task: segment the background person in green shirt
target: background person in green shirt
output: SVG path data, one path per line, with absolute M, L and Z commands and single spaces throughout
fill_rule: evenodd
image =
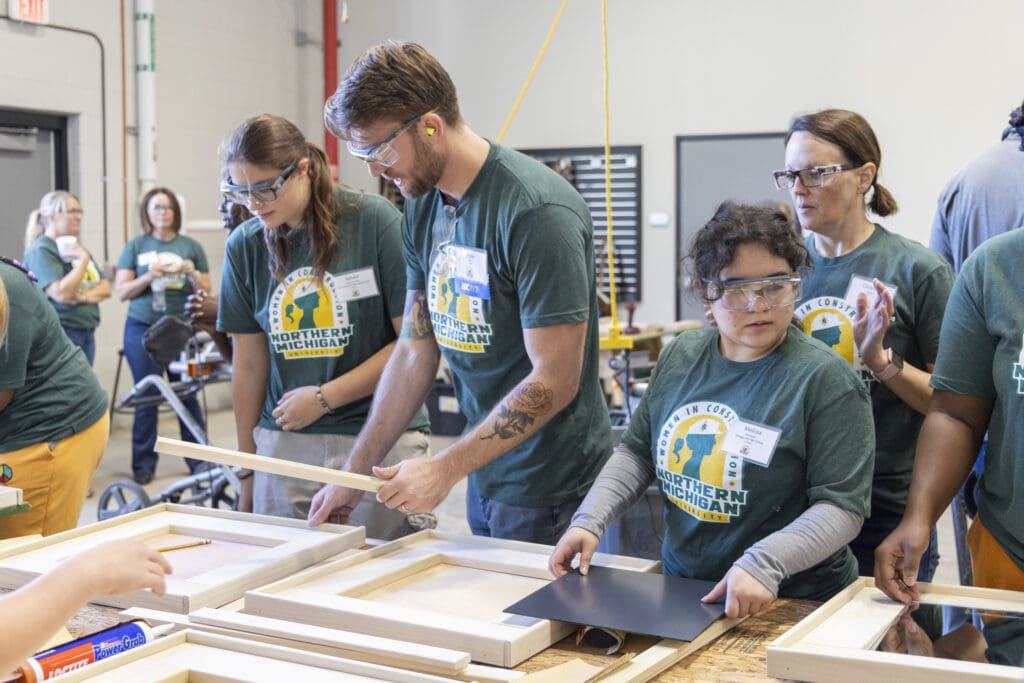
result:
M 198 241 L 180 234 L 182 223 L 181 208 L 174 192 L 162 186 L 148 191 L 142 198 L 139 211 L 143 234 L 128 242 L 118 260 L 115 278 L 115 291 L 120 301 L 130 301 L 124 334 L 124 352 L 136 383 L 149 374 L 166 375 L 173 381 L 178 381 L 178 375 L 169 373 L 166 367 L 156 362 L 144 347 L 143 338 L 150 327 L 166 314 L 186 320 L 185 303 L 188 295 L 198 289 L 210 290 L 209 269 L 205 253 Z M 136 406 L 132 434 L 132 459 L 133 477 L 137 483 L 144 484 L 152 480 L 159 459 L 155 449 L 157 430 L 158 405 Z M 198 424 L 205 425 L 195 394 L 181 400 Z M 179 419 L 182 440 L 196 441 L 191 432 Z M 190 470 L 196 472 L 202 461 L 186 459 Z
M 111 285 L 91 256 L 79 240 L 83 213 L 79 199 L 68 191 L 58 190 L 44 195 L 37 210 L 31 212 L 26 230 L 25 265 L 38 277 L 38 284 L 45 292 L 57 312 L 63 329 L 74 344 L 83 350 L 90 365 L 95 361 L 95 331 L 100 321 L 99 303 L 111 295 Z M 56 241 L 71 243 L 63 254 Z
M 226 246 L 218 315 L 218 329 L 233 334 L 233 392 L 239 450 L 332 468 L 342 466 L 365 420 L 383 367 L 394 350 L 406 287 L 397 209 L 381 197 L 333 186 L 325 152 L 308 142 L 296 126 L 282 117 L 265 114 L 248 119 L 228 137 L 222 151 L 225 179 L 222 190 L 233 201 L 246 204 L 255 217 L 232 231 Z M 257 472 L 253 480 L 253 512 L 305 519 L 319 484 Z M 345 511 L 348 523 L 365 526 L 369 537 L 390 539 L 437 524 L 432 514 L 412 515 L 385 507 L 368 493 Z M 388 455 L 388 464 L 429 454 L 427 414 L 421 402 Z
M 696 292 L 709 304 L 716 326 L 679 335 L 660 355 L 648 387 L 619 446 L 598 477 L 548 562 L 556 577 L 568 572 L 577 553 L 584 574 L 608 524 L 639 498 L 655 478 L 664 498 L 666 526 L 662 555 L 665 574 L 719 582 L 703 599 L 711 603 L 724 598 L 728 617 L 756 614 L 778 596 L 825 600 L 857 578 L 857 564 L 847 543 L 856 535 L 869 508 L 874 439 L 868 395 L 855 373 L 826 347 L 791 324 L 793 308 L 800 294 L 800 269 L 807 264 L 807 251 L 781 211 L 726 203 L 696 235 L 689 255 Z
M 806 333 L 824 342 L 857 371 L 871 395 L 876 439 L 871 514 L 852 545 L 862 577 L 874 575 L 874 549 L 898 524 L 906 504 L 917 438 L 931 394 L 928 381 L 938 351 L 939 333 L 947 299 L 953 283 L 953 271 L 943 259 L 921 244 L 893 233 L 869 219 L 868 211 L 882 217 L 894 214 L 898 206 L 892 194 L 879 182 L 881 148 L 869 123 L 856 112 L 832 109 L 797 117 L 790 127 L 785 148 L 785 168 L 774 173 L 777 188 L 790 191 L 814 266 L 805 275 L 803 295 L 794 312 Z M 935 530 L 922 566 L 922 578 L 929 581 L 939 563 Z
M 919 600 L 917 582 L 922 580 L 922 558 L 929 543 L 929 532 L 961 486 L 975 462 L 981 442 L 988 432 L 986 462 L 978 482 L 978 511 L 967 534 L 975 586 L 1024 592 L 1024 359 L 1024 229 L 1019 228 L 985 241 L 964 263 L 949 300 L 941 331 L 939 352 L 930 381 L 934 391 L 919 439 L 906 511 L 897 529 L 876 549 L 875 584 L 893 599 L 908 602 Z M 993 663 L 1024 667 L 1024 629 L 1019 618 L 996 619 L 992 614 L 986 616 L 983 630 L 988 647 L 986 658 Z
M 56 312 L 30 274 L 19 264 L 0 258 L 0 277 L 7 295 L 8 319 L 6 340 L 0 344 L 0 481 L 21 489 L 30 510 L 0 518 L 0 538 L 37 534 L 49 535 L 76 527 L 92 476 L 105 448 L 109 430 L 106 396 L 84 355 L 63 333 Z

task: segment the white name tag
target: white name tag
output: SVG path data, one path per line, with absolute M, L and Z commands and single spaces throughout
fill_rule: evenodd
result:
M 334 290 L 343 301 L 351 301 L 378 296 L 379 292 L 374 274 L 374 269 L 370 267 L 346 272 L 334 276 Z
M 740 419 L 730 425 L 721 448 L 726 452 L 762 466 L 768 466 L 772 458 L 781 435 L 781 430 L 776 428 Z
M 859 294 L 863 292 L 867 295 L 867 302 L 869 308 L 874 305 L 877 299 L 877 293 L 872 278 L 854 274 L 851 278 L 847 291 L 844 298 L 853 306 L 856 307 Z M 884 287 L 889 293 L 893 301 L 895 302 L 898 289 L 897 287 L 883 282 Z
M 148 252 L 140 253 L 137 257 L 137 264 L 140 266 L 144 266 L 149 267 L 156 260 L 157 256 L 157 251 L 150 251 Z

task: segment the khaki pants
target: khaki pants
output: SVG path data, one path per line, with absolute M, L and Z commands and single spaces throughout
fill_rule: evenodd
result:
M 10 468 L 12 475 L 7 485 L 22 489 L 25 501 L 31 506 L 28 511 L 0 518 L 0 538 L 10 538 L 30 534 L 48 535 L 76 528 L 91 480 L 107 444 L 109 429 L 109 415 L 105 412 L 102 417 L 85 430 L 61 440 L 35 444 L 15 451 L 0 454 L 0 462 Z
M 289 460 L 334 469 L 341 469 L 355 441 L 355 436 L 335 434 L 307 434 L 287 432 L 256 427 L 254 432 L 257 454 L 275 457 L 285 457 Z M 254 476 L 253 513 L 307 519 L 312 498 L 324 485 L 319 483 L 264 473 L 256 471 Z M 436 527 L 436 518 L 431 514 L 405 514 L 377 502 L 375 494 L 366 492 L 346 523 L 355 526 L 365 526 L 367 538 L 391 540 L 425 528 Z M 381 466 L 391 466 L 405 460 L 429 455 L 429 441 L 426 435 L 417 431 L 406 431 L 382 461 Z

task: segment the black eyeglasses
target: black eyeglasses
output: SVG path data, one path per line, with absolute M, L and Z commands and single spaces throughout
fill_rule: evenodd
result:
M 287 166 L 276 178 L 251 185 L 235 185 L 227 181 L 223 182 L 220 189 L 224 197 L 237 204 L 248 204 L 250 199 L 260 203 L 268 203 L 276 200 L 278 191 L 296 170 L 298 161 Z
M 787 190 L 795 186 L 796 179 L 799 177 L 801 183 L 806 187 L 817 187 L 827 184 L 831 178 L 843 171 L 855 169 L 860 166 L 852 163 L 824 165 L 797 170 L 780 170 L 772 173 L 776 189 Z

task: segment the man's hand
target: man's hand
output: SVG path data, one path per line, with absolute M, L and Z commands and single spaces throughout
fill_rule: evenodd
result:
M 374 475 L 388 482 L 377 492 L 377 500 L 392 509 L 397 509 L 404 513 L 419 512 L 430 512 L 445 499 L 454 485 L 461 477 L 455 474 L 447 464 L 437 456 L 410 459 L 389 467 L 373 467 Z
M 326 485 L 315 494 L 312 500 L 307 520 L 311 527 L 315 527 L 326 522 L 342 524 L 347 523 L 349 517 L 362 498 L 363 492 L 359 490 L 333 485 Z
M 920 560 L 930 540 L 930 527 L 910 521 L 905 518 L 897 527 L 876 549 L 874 570 L 876 587 L 892 599 L 908 604 L 919 600 L 919 593 L 916 584 Z

